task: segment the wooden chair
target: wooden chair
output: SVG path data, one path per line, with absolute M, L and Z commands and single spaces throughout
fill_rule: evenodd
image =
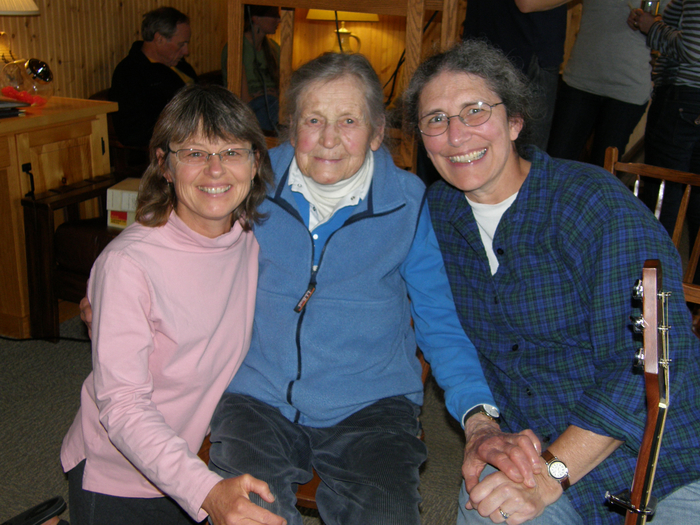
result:
M 297 0 L 293 3 L 295 8 L 316 8 L 334 10 L 353 11 L 406 17 L 405 61 L 403 65 L 399 94 L 403 91 L 421 61 L 423 16 L 426 10 L 441 11 L 449 15 L 443 16 L 441 30 L 441 48 L 446 49 L 458 40 L 462 18 L 456 15 L 458 11 L 458 0 L 358 0 L 352 3 L 328 0 Z M 242 72 L 242 39 L 244 23 L 243 5 L 251 0 L 228 0 L 228 89 L 240 96 Z M 294 10 L 286 8 L 290 4 L 285 0 L 253 0 L 256 5 L 276 6 L 283 8 L 281 17 L 280 68 L 280 92 L 283 93 L 290 80 L 292 69 L 292 49 L 294 26 Z M 394 152 L 394 159 L 398 166 L 408 169 L 415 168 L 416 149 L 412 129 L 404 122 L 400 131 L 388 130 L 387 135 L 398 139 L 398 146 Z
M 635 196 L 639 196 L 640 186 L 644 184 L 642 177 L 647 177 L 663 181 L 677 182 L 686 186 L 677 218 L 672 238 L 674 245 L 678 248 L 680 244 L 692 187 L 700 188 L 700 175 L 638 163 L 627 163 L 618 161 L 618 149 L 610 146 L 606 151 L 604 168 L 619 177 L 624 174 L 635 176 L 634 191 Z M 692 284 L 700 256 L 700 231 L 694 243 L 690 240 L 693 247 L 683 277 L 683 286 L 686 302 L 700 305 L 700 285 Z M 663 186 L 661 186 L 657 200 L 657 217 L 663 203 Z
M 92 264 L 101 251 L 121 230 L 106 227 L 106 194 L 108 189 L 121 179 L 112 173 L 57 188 L 41 194 L 24 197 L 21 202 L 24 212 L 24 218 L 30 315 L 30 326 L 32 337 L 57 341 L 59 336 L 59 320 L 58 299 L 79 302 L 86 294 L 86 284 Z M 97 198 L 99 216 L 92 219 L 81 219 L 81 204 Z M 57 230 L 55 211 L 63 211 L 65 222 Z
M 316 498 L 316 491 L 321 481 L 314 469 L 312 480 L 305 484 L 299 485 L 296 493 L 297 499 L 297 505 L 306 508 L 317 509 Z M 207 435 L 197 455 L 208 465 L 209 459 L 209 452 L 211 445 L 209 435 Z M 421 379 L 424 385 L 430 372 L 429 364 L 424 360 L 422 352 L 418 348 L 417 356 L 421 364 L 422 370 L 421 375 Z

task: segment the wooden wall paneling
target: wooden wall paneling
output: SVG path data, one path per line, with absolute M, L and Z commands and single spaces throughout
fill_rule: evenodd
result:
M 228 9 L 227 14 L 228 21 L 227 28 L 228 55 L 227 64 L 227 75 L 228 89 L 237 95 L 241 95 L 242 47 L 242 38 L 241 29 L 243 26 L 243 7 L 242 3 L 235 0 L 227 0 Z
M 281 22 L 278 28 L 277 42 L 282 41 L 293 41 L 292 46 L 280 47 L 280 92 L 283 93 L 289 84 L 292 72 L 288 65 L 293 63 L 293 55 L 295 47 L 293 39 L 295 24 L 295 10 L 281 9 Z M 281 105 L 285 102 L 282 100 L 280 104 L 280 117 L 284 120 L 285 110 Z
M 109 87 L 112 73 L 118 62 L 126 56 L 134 40 L 139 39 L 142 14 L 163 4 L 156 0 L 130 0 L 126 1 L 104 0 L 35 0 L 40 10 L 40 15 L 31 17 L 0 17 L 0 28 L 8 33 L 13 52 L 17 58 L 38 58 L 47 62 L 54 73 L 54 93 L 58 96 L 84 98 Z M 192 51 L 188 60 L 199 74 L 219 69 L 221 48 L 226 39 L 226 0 L 212 0 L 204 3 L 193 0 L 171 0 L 168 4 L 190 15 L 192 30 Z
M 458 0 L 445 0 L 442 16 L 441 25 L 441 47 L 443 51 L 450 47 L 459 40 L 459 27 L 462 21 L 457 18 L 458 8 Z

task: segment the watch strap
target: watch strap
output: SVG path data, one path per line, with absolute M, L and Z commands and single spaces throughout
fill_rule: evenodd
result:
M 541 456 L 549 468 L 549 464 L 555 461 L 558 461 L 565 465 L 564 462 L 555 456 L 547 449 L 542 452 Z M 557 479 L 561 484 L 564 491 L 566 491 L 571 485 L 568 473 L 566 477 L 562 479 Z M 568 467 L 566 471 L 568 472 Z
M 468 419 L 474 415 L 478 414 L 482 414 L 494 421 L 499 422 L 500 418 L 499 416 L 495 417 L 488 412 L 483 404 L 479 404 L 474 407 L 468 411 L 464 416 L 463 421 L 464 425 Z

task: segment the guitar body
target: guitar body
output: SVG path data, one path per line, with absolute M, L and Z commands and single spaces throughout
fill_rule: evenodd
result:
M 644 266 L 641 280 L 635 285 L 634 298 L 642 300 L 642 317 L 633 318 L 633 326 L 636 332 L 643 334 L 643 347 L 638 350 L 636 358 L 636 365 L 644 368 L 647 411 L 647 421 L 638 457 L 631 489 L 615 495 L 606 492 L 607 500 L 626 509 L 625 525 L 645 525 L 649 516 L 653 514 L 656 506 L 656 499 L 652 495 L 652 489 L 669 402 L 668 310 L 667 299 L 670 294 L 662 291 L 662 272 L 659 260 L 647 260 Z

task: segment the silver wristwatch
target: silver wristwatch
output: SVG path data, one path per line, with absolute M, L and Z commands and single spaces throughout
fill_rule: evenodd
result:
M 552 454 L 548 449 L 542 452 L 541 456 L 545 461 L 549 475 L 560 483 L 564 491 L 570 487 L 570 484 L 568 468 L 565 463 Z
M 481 404 L 477 405 L 471 409 L 464 415 L 463 422 L 463 426 L 466 425 L 466 421 L 472 416 L 478 414 L 482 414 L 499 423 L 500 417 L 500 412 L 497 407 L 487 404 Z

